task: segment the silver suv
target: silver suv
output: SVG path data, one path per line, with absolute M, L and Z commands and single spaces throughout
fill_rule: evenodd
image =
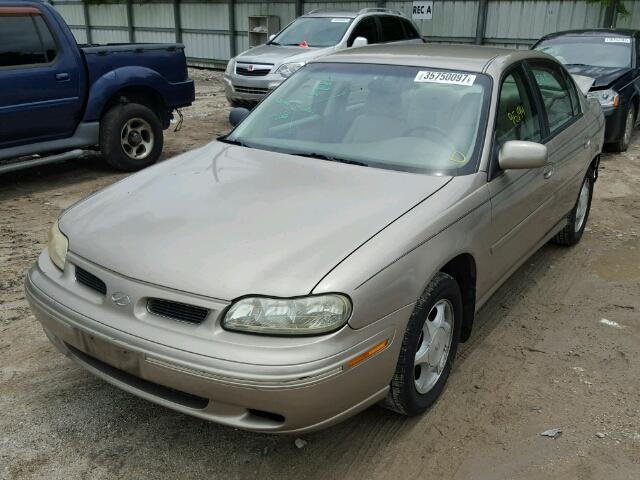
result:
M 296 19 L 265 44 L 249 49 L 229 61 L 224 75 L 225 93 L 230 104 L 234 106 L 252 106 L 259 101 L 286 78 L 308 62 L 326 54 L 351 47 L 379 43 L 423 43 L 424 41 L 414 23 L 398 11 L 381 8 L 366 8 L 358 11 L 324 10 L 314 10 Z

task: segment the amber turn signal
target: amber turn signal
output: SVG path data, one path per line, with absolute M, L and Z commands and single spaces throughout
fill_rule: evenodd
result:
M 351 359 L 347 362 L 349 369 L 359 364 L 378 353 L 386 348 L 389 344 L 389 340 L 387 339 L 372 347 L 366 351 Z

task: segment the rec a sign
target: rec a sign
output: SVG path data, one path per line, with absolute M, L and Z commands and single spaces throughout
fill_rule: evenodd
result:
M 432 20 L 433 1 L 419 0 L 413 0 L 412 19 L 425 20 Z

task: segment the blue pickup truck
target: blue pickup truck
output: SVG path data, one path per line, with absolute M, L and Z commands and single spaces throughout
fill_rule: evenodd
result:
M 110 165 L 125 171 L 134 171 L 156 162 L 163 148 L 163 130 L 169 127 L 175 109 L 190 105 L 194 99 L 194 83 L 188 77 L 183 44 L 134 44 L 78 45 L 60 14 L 51 6 L 42 2 L 0 0 L 0 173 L 80 156 L 85 149 L 99 148 Z

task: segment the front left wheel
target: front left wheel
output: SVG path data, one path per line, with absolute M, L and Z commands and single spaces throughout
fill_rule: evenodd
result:
M 421 414 L 435 402 L 442 392 L 451 370 L 459 341 L 462 321 L 462 296 L 457 282 L 447 274 L 440 272 L 432 280 L 416 304 L 406 329 L 397 365 L 384 406 L 399 413 L 411 416 Z

